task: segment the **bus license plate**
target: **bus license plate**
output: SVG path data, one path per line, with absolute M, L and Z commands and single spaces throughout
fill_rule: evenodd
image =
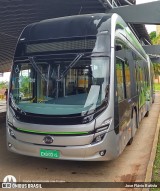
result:
M 59 158 L 60 156 L 60 152 L 57 150 L 50 150 L 40 149 L 40 157 L 49 158 Z

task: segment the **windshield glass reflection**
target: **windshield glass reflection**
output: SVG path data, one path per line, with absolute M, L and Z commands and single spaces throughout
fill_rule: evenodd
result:
M 28 59 L 28 61 L 22 62 L 15 62 L 13 69 L 11 85 L 11 94 L 12 99 L 19 109 L 25 112 L 48 115 L 62 115 L 79 114 L 95 110 L 99 106 L 108 98 L 109 74 L 109 57 L 94 57 L 81 55 L 79 56 L 72 57 L 64 59 L 60 57 L 58 58 L 47 60 L 47 59 L 42 61 L 35 59 Z

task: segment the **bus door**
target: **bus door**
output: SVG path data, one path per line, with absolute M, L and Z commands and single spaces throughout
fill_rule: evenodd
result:
M 143 107 L 145 104 L 145 96 L 144 81 L 143 67 L 142 63 L 143 65 L 143 63 L 139 61 L 138 63 L 137 61 L 137 91 L 139 98 L 138 104 L 139 106 L 139 110 L 138 108 L 139 112 L 139 121 L 141 121 L 143 117 Z
M 117 90 L 116 92 L 118 100 L 118 104 L 119 122 L 119 128 L 121 143 L 121 150 L 123 150 L 126 145 L 131 137 L 131 131 L 130 127 L 131 123 L 131 100 L 130 95 L 131 97 L 130 79 L 130 75 L 129 64 L 124 60 L 120 58 L 116 57 L 116 70 L 117 86 Z

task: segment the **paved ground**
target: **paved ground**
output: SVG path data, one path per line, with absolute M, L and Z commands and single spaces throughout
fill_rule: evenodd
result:
M 4 117 L 6 113 L 6 101 L 0 100 L 0 124 L 4 122 L 5 122 L 5 118 Z
M 0 100 L 0 110 L 5 109 L 6 103 L 6 101 L 4 100 Z
M 110 162 L 85 162 L 63 161 L 52 160 L 48 159 L 36 158 L 25 156 L 18 155 L 7 151 L 5 141 L 5 124 L 1 124 L 0 131 L 0 183 L 6 175 L 10 174 L 15 176 L 18 181 L 42 181 L 57 181 L 88 182 L 127 182 L 144 181 L 152 147 L 155 132 L 159 114 L 160 110 L 160 94 L 157 94 L 155 102 L 152 106 L 149 117 L 143 119 L 131 146 L 127 146 L 121 156 L 115 160 Z M 102 189 L 82 189 L 85 190 L 104 190 Z M 125 189 L 110 189 L 112 190 L 119 190 L 124 191 Z M 81 189 L 66 189 L 69 190 L 83 190 Z M 103 189 L 106 191 L 111 190 L 109 189 Z M 53 189 L 56 190 L 61 190 L 59 189 Z

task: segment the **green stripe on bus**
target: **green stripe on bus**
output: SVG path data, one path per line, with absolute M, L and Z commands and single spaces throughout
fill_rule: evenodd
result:
M 90 132 L 45 132 L 32 130 L 28 130 L 20 128 L 16 128 L 17 130 L 25 132 L 32 133 L 46 134 L 54 134 L 61 135 L 65 135 L 72 134 L 70 135 L 83 134 L 87 134 Z

